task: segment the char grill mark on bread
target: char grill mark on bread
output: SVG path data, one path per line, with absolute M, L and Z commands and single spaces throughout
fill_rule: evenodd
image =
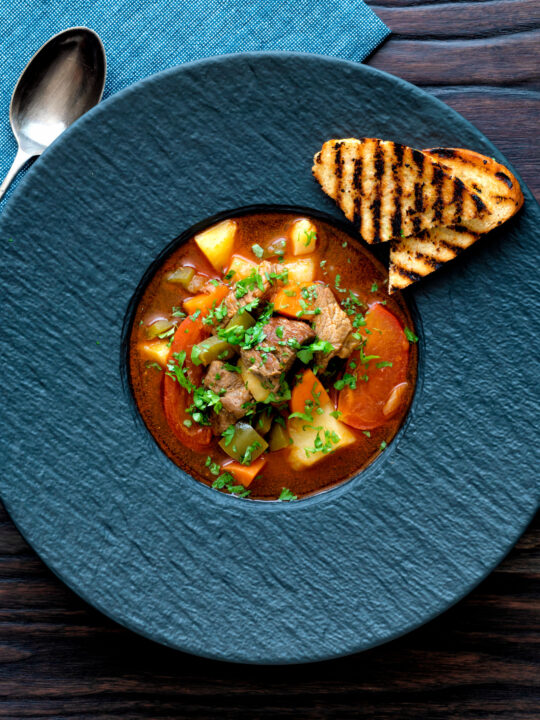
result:
M 327 194 L 334 199 L 350 221 L 354 222 L 365 241 L 372 244 L 406 237 L 437 226 L 451 226 L 459 222 L 471 230 L 478 226 L 486 212 L 485 204 L 477 195 L 448 169 L 439 164 L 435 156 L 393 142 L 370 138 L 349 139 L 327 141 L 314 158 L 313 174 Z
M 449 171 L 459 176 L 454 187 L 455 223 L 452 227 L 436 227 L 426 230 L 414 237 L 406 237 L 392 243 L 390 249 L 389 292 L 402 289 L 429 274 L 446 262 L 450 261 L 476 241 L 482 233 L 487 232 L 512 217 L 523 205 L 523 197 L 518 182 L 506 168 L 492 159 L 470 150 L 450 148 L 437 148 L 424 151 L 426 156 L 433 156 Z M 474 196 L 487 212 L 476 226 L 477 231 L 473 232 L 462 224 L 460 207 L 468 187 L 474 189 Z

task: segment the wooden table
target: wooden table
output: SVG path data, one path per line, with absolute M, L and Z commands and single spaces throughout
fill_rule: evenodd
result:
M 538 517 L 501 566 L 463 601 L 431 623 L 401 639 L 357 656 L 310 666 L 264 668 L 233 666 L 186 656 L 153 644 L 111 623 L 64 587 L 46 568 L 19 535 L 4 511 L 0 509 L 0 718 L 171 718 L 198 717 L 218 718 L 302 717 L 428 719 L 492 718 L 514 720 L 540 717 L 538 630 L 540 618 L 540 521 Z M 444 3 L 433 0 L 380 0 L 372 6 L 395 33 L 368 62 L 425 88 L 466 116 L 490 138 L 516 167 L 539 198 L 538 152 L 540 0 L 496 0 Z

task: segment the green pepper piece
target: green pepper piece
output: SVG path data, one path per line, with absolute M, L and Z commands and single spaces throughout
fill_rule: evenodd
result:
M 185 266 L 179 268 L 175 270 L 167 276 L 167 280 L 172 283 L 178 284 L 182 285 L 185 289 L 188 289 L 188 286 L 195 274 L 194 268 Z
M 274 412 L 272 407 L 268 406 L 258 415 L 254 423 L 255 428 L 261 435 L 265 436 L 270 430 L 272 425 Z
M 237 345 L 229 342 L 228 339 L 216 336 L 211 337 L 192 347 L 191 360 L 196 365 L 204 364 L 208 365 L 214 360 L 227 360 L 233 357 L 238 350 Z M 225 328 L 225 332 L 229 331 L 233 328 L 238 327 L 240 335 L 248 328 L 255 324 L 254 318 L 246 312 L 235 314 L 227 324 Z
M 170 330 L 175 326 L 175 321 L 163 318 L 158 318 L 146 327 L 146 333 L 147 337 L 151 339 L 157 337 L 162 334 Z
M 246 311 L 242 312 L 241 310 L 235 314 L 227 324 L 224 330 L 228 330 L 233 327 L 237 326 L 245 330 L 255 325 L 255 319 Z
M 289 446 L 289 436 L 285 428 L 281 425 L 275 422 L 274 422 L 271 429 L 269 437 L 269 448 L 271 452 L 278 451 L 283 449 Z
M 234 434 L 227 433 L 219 442 L 220 448 L 232 458 L 245 465 L 249 465 L 255 460 L 268 448 L 268 444 L 260 434 L 251 426 L 247 423 L 243 422 L 239 422 L 234 425 Z
M 215 360 L 227 360 L 233 357 L 236 351 L 234 347 L 224 339 L 214 336 L 212 336 L 192 347 L 191 356 L 192 362 L 196 365 L 204 364 L 208 365 Z

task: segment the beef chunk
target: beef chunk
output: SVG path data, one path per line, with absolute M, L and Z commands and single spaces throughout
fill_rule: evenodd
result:
M 256 348 L 241 351 L 242 363 L 260 379 L 266 389 L 277 392 L 282 374 L 287 372 L 292 365 L 299 346 L 315 338 L 315 332 L 307 323 L 274 316 L 263 327 L 265 338 Z
M 314 316 L 313 326 L 318 339 L 332 343 L 334 350 L 329 353 L 320 352 L 316 354 L 316 363 L 321 369 L 325 369 L 330 359 L 336 356 L 343 358 L 349 357 L 358 343 L 353 336 L 354 330 L 350 319 L 341 308 L 330 287 L 317 285 L 317 296 L 314 305 L 321 310 L 320 314 Z
M 218 327 L 224 327 L 237 312 L 241 308 L 247 305 L 255 300 L 259 300 L 259 305 L 269 300 L 277 287 L 281 282 L 275 278 L 269 277 L 269 275 L 282 273 L 282 269 L 279 264 L 264 261 L 257 267 L 257 276 L 253 278 L 246 278 L 236 283 L 232 290 L 225 298 L 223 302 L 227 314 L 212 331 L 217 332 Z M 237 297 L 237 294 L 241 294 L 246 291 L 241 297 Z
M 220 361 L 212 361 L 209 366 L 208 371 L 203 381 L 206 386 L 221 396 L 222 407 L 219 413 L 212 412 L 210 417 L 213 433 L 220 436 L 228 426 L 245 416 L 253 397 L 245 386 L 240 374 L 227 370 L 224 363 Z

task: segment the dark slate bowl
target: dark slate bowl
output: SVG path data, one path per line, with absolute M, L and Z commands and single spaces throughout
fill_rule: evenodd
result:
M 19 529 L 53 571 L 82 597 L 118 622 L 162 643 L 192 653 L 236 662 L 287 663 L 319 660 L 362 650 L 400 635 L 442 612 L 476 585 L 508 552 L 537 508 L 539 451 L 537 442 L 539 293 L 537 242 L 540 212 L 527 187 L 525 207 L 519 216 L 412 291 L 423 329 L 420 376 L 412 414 L 396 442 L 365 472 L 336 490 L 292 504 L 243 501 L 214 492 L 187 476 L 160 451 L 136 415 L 127 385 L 122 383 L 122 335 L 127 309 L 146 270 L 173 238 L 208 217 L 253 204 L 304 206 L 339 218 L 339 212 L 311 178 L 311 158 L 327 138 L 367 134 L 419 146 L 465 146 L 506 161 L 476 129 L 439 101 L 398 79 L 360 65 L 316 56 L 266 53 L 224 57 L 186 65 L 145 80 L 109 99 L 75 124 L 43 156 L 20 185 L 1 217 L 3 406 L 1 496 Z

